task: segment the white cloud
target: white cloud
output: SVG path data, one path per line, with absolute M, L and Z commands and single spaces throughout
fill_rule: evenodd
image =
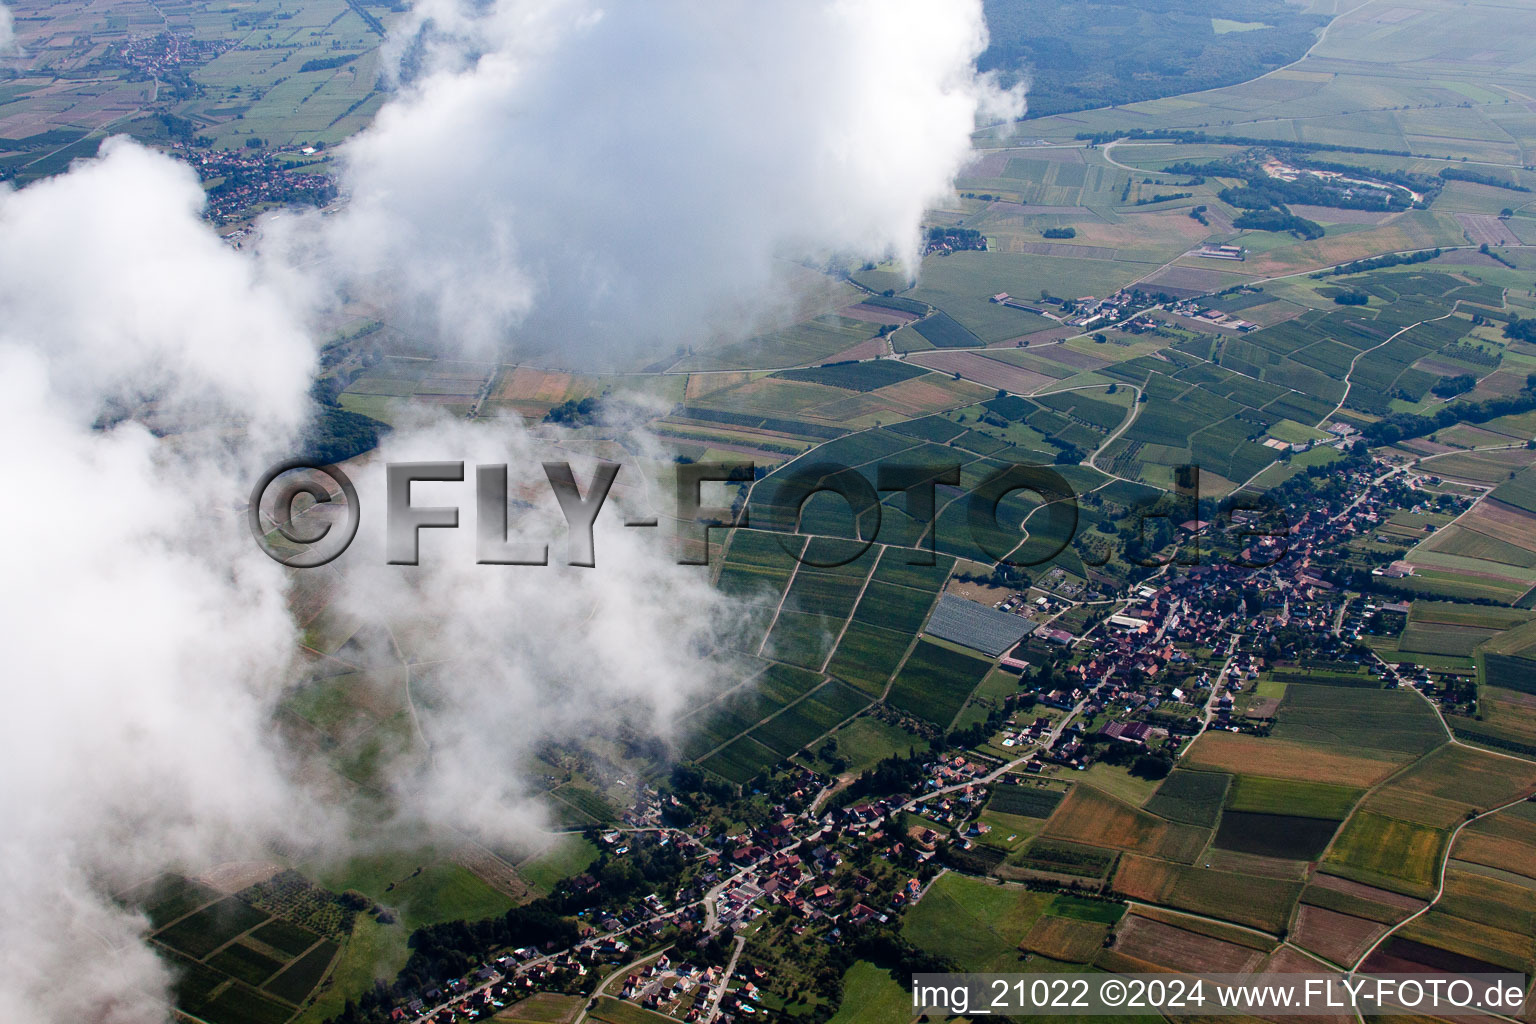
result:
M 595 528 L 595 568 L 568 567 L 565 522 L 540 465 L 544 460 L 571 461 L 579 487 L 587 494 L 595 460 L 554 448 L 530 435 L 518 420 L 471 424 L 427 415 L 399 427 L 356 482 L 364 503 L 384 493 L 382 462 L 465 461 L 464 482 L 416 483 L 412 499 L 418 506 L 457 506 L 458 530 L 422 530 L 419 567 L 385 565 L 382 514 L 365 515 L 358 538 L 338 564 L 344 578 L 335 602 L 361 620 L 385 622 L 394 646 L 411 662 L 410 713 L 432 756 L 424 761 L 419 743 L 388 770 L 403 819 L 464 831 L 488 842 L 527 848 L 545 819 L 540 805 L 532 801 L 528 768 L 541 743 L 596 739 L 605 745 L 626 731 L 637 739 L 672 738 L 681 717 L 727 681 L 703 654 L 737 626 L 741 612 L 710 586 L 707 569 L 676 565 L 669 526 L 638 530 L 619 526 L 626 509 L 668 515 L 646 501 L 640 460 L 625 459 Z M 533 505 L 511 525 L 512 539 L 548 545 L 548 566 L 483 566 L 475 563 L 475 466 L 507 463 L 514 498 Z
M 29 1021 L 141 1023 L 166 1017 L 166 974 L 142 940 L 143 922 L 104 896 L 159 870 L 248 855 L 284 835 L 332 841 L 327 809 L 293 782 L 293 755 L 275 742 L 271 714 L 291 679 L 296 628 L 285 607 L 288 576 L 255 550 L 234 508 L 262 466 L 293 448 L 314 363 L 308 302 L 329 288 L 387 304 L 394 323 L 423 327 L 428 341 L 602 350 L 688 341 L 771 291 L 776 260 L 837 253 L 913 255 L 921 213 L 964 163 L 976 118 L 1018 106 L 976 79 L 971 63 L 985 42 L 979 0 L 614 1 L 505 0 L 487 5 L 428 0 L 415 13 L 421 32 L 395 44 L 415 75 L 370 131 L 345 150 L 351 209 L 331 217 L 282 217 L 267 232 L 289 248 L 281 265 L 228 249 L 198 217 L 203 195 L 189 169 L 121 140 L 59 178 L 0 195 L 0 421 L 11 500 L 0 505 L 0 527 L 10 544 L 0 599 L 8 634 L 0 779 L 0 1005 L 26 1007 Z M 540 740 L 627 728 L 660 735 L 719 680 L 698 653 L 728 613 L 698 571 L 673 566 L 661 536 L 600 524 L 597 569 L 476 567 L 472 558 L 472 482 L 457 489 L 464 528 L 426 543 L 422 570 L 382 566 L 376 541 L 381 490 L 364 487 L 364 533 L 347 557 L 339 600 L 384 621 L 414 650 L 436 652 L 412 714 L 433 756 L 388 766 L 402 821 L 451 824 L 503 842 L 524 839 L 540 820 L 521 769 Z M 423 420 L 396 433 L 382 456 L 516 463 L 527 473 L 543 455 L 522 430 Z
M 14 26 L 13 17 L 9 9 L 4 3 L 0 3 L 0 53 L 4 53 L 14 47 Z
M 0 775 L 0 1002 L 40 1021 L 146 1021 L 163 1019 L 165 973 L 139 940 L 140 922 L 101 897 L 172 864 L 203 865 L 285 832 L 307 818 L 272 752 L 270 717 L 294 642 L 282 574 L 238 533 L 231 509 L 263 454 L 286 448 L 299 414 L 313 355 L 305 333 L 245 260 L 221 244 L 196 216 L 202 192 L 187 168 L 124 142 L 104 146 L 103 159 L 0 200 L 0 431 L 8 440 L 0 460 L 13 499 L 0 504 L 0 527 L 10 538 L 0 596 L 7 637 Z M 97 419 L 148 399 L 160 424 L 197 430 L 161 441 L 136 421 L 96 430 Z M 237 447 L 223 431 L 249 431 Z
M 432 0 L 417 6 L 407 63 L 421 70 L 408 87 L 345 152 L 351 209 L 333 223 L 333 267 L 351 286 L 416 317 L 448 344 L 515 338 L 520 347 L 649 347 L 699 339 L 726 311 L 770 294 L 775 259 L 844 253 L 913 258 L 923 209 L 947 190 L 968 155 L 976 119 L 1021 111 L 1022 94 L 1002 94 L 976 78 L 973 61 L 986 42 L 978 0 L 729 0 L 702 6 L 677 0 L 506 0 L 489 6 Z

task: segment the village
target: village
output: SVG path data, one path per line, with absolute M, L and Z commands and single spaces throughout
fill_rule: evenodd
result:
M 945 628 L 995 644 L 1000 617 L 1026 627 L 996 658 L 1000 668 L 1018 675 L 1019 691 L 1007 697 L 988 742 L 1015 755 L 1003 760 L 973 747 L 936 749 L 906 765 L 899 784 L 882 792 L 795 766 L 775 770 L 776 795 L 759 825 L 742 831 L 707 822 L 680 829 L 665 824 L 678 797 L 649 790 L 620 826 L 596 836 L 609 857 L 623 857 L 646 844 L 670 844 L 687 862 L 676 888 L 584 914 L 581 942 L 564 950 L 524 948 L 503 952 L 476 971 L 396 1013 L 396 1019 L 443 1024 L 487 1018 L 512 1001 L 540 991 L 580 992 L 627 1001 L 684 1022 L 760 1019 L 770 984 L 751 938 L 774 925 L 794 941 L 813 935 L 834 943 L 898 919 L 943 871 L 965 870 L 965 856 L 988 831 L 982 812 L 998 788 L 1054 788 L 1101 761 L 1164 776 L 1206 729 L 1268 734 L 1280 702 L 1256 694 L 1255 680 L 1275 661 L 1356 665 L 1388 687 L 1415 685 L 1431 697 L 1448 693 L 1456 681 L 1417 667 L 1386 664 L 1357 642 L 1375 616 L 1407 613 L 1407 605 L 1350 593 L 1327 578 L 1337 550 L 1414 496 L 1401 464 L 1360 456 L 1337 479 L 1330 495 L 1301 494 L 1285 509 L 1292 522 L 1286 534 L 1246 540 L 1239 552 L 1259 569 L 1226 558 L 1189 568 L 1173 565 L 1137 586 L 1079 638 L 1052 628 L 1048 622 L 1074 602 L 1045 600 L 1039 623 L 1024 619 L 1022 594 L 993 609 L 965 600 L 975 610 Z M 707 962 L 686 953 L 707 938 L 735 939 L 735 950 L 725 963 Z M 1210 523 L 1193 519 L 1180 525 L 1180 540 L 1221 544 Z M 585 874 L 570 884 L 599 892 L 599 882 Z M 1040 661 L 1041 639 L 1059 654 L 1052 663 Z M 1047 888 L 1063 884 L 1043 873 L 1038 883 Z

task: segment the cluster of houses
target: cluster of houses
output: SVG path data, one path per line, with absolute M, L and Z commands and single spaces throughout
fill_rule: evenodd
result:
M 1052 721 L 1049 717 L 1037 716 L 1028 726 L 1007 726 L 999 742 L 1005 748 L 1024 746 L 1039 742 L 1048 735 L 1052 727 Z
M 1192 299 L 1186 299 L 1169 307 L 1169 312 L 1196 321 L 1201 324 L 1246 333 L 1257 329 L 1257 324 L 1235 317 L 1220 310 L 1205 306 Z
M 336 181 L 328 174 L 307 172 L 301 167 L 294 170 L 270 151 L 258 147 L 240 150 L 187 151 L 184 155 L 207 187 L 208 201 L 207 217 L 218 226 L 243 218 L 257 207 L 286 204 L 325 205 L 336 197 Z
M 1024 777 L 1057 766 L 1082 770 L 1105 750 L 1176 750 L 1204 728 L 1263 731 L 1276 716 L 1278 701 L 1249 692 L 1269 665 L 1267 658 L 1360 661 L 1356 639 L 1383 616 L 1406 617 L 1407 604 L 1348 601 L 1319 568 L 1337 547 L 1403 505 L 1402 483 L 1380 481 L 1377 466 L 1350 470 L 1348 498 L 1300 504 L 1283 535 L 1253 541 L 1245 552 L 1251 559 L 1270 543 L 1290 554 L 1257 571 L 1220 560 L 1170 573 L 1136 589 L 1122 609 L 1068 642 L 1074 664 L 1056 666 L 1050 685 L 1004 703 L 1033 701 L 1004 722 L 998 742 L 1007 748 L 1035 749 L 1019 771 Z M 631 945 L 654 939 L 662 928 L 736 927 L 783 908 L 795 935 L 811 930 L 833 942 L 852 929 L 888 921 L 921 895 L 939 849 L 949 841 L 966 848 L 989 830 L 979 818 L 1002 762 L 979 754 L 934 754 L 907 791 L 819 811 L 812 809 L 827 780 L 805 769 L 791 781 L 792 799 L 775 806 L 763 824 L 735 834 L 665 828 L 661 802 L 654 790 L 643 790 L 621 828 L 599 837 L 615 856 L 637 841 L 671 842 L 701 865 L 669 903 L 655 894 L 626 909 L 604 911 L 577 947 L 551 955 L 520 949 L 455 985 L 450 1013 L 418 1018 L 441 1024 L 489 1015 L 510 998 L 628 956 Z M 731 991 L 725 971 L 661 959 L 627 977 L 620 996 L 684 1021 L 709 1020 L 717 1001 L 726 1018 L 749 1019 L 760 994 L 752 979 Z M 1372 665 L 1387 684 L 1431 682 L 1431 673 L 1416 666 Z M 898 875 L 858 867 L 867 853 L 898 867 Z M 1007 656 L 1025 667 L 1024 646 L 1039 643 L 1039 631 Z M 1180 528 L 1193 536 L 1211 525 L 1191 520 Z M 902 824 L 905 811 L 917 811 L 922 820 Z M 1066 722 L 1041 708 L 1073 713 Z M 1194 647 L 1208 650 L 1204 661 L 1190 655 Z
M 1111 322 L 1121 316 L 1122 310 L 1130 301 L 1122 293 L 1108 299 L 1099 299 L 1091 295 L 1080 297 L 1074 301 L 1075 313 L 1066 321 L 1068 325 L 1084 329 Z
M 674 963 L 665 953 L 625 978 L 618 994 L 620 998 L 636 1003 L 654 1012 L 664 1013 L 677 1019 L 689 1022 L 703 1020 L 707 1014 L 713 991 L 725 982 L 725 972 L 720 967 L 695 965 L 687 962 Z
M 1042 316 L 1076 327 L 1085 328 L 1110 322 L 1131 313 L 1136 300 L 1122 291 L 1104 300 L 1088 294 L 1070 301 L 1044 294 L 1039 300 L 1026 300 L 1002 291 L 990 297 L 990 302 Z
M 152 35 L 131 36 L 117 51 L 117 56 L 126 64 L 152 78 L 171 79 L 182 77 L 191 69 L 207 63 L 236 46 L 238 42 L 236 38 L 198 39 L 189 33 L 160 32 Z

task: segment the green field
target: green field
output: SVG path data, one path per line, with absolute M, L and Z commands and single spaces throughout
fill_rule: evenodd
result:
M 1362 794 L 1362 790 L 1325 783 L 1240 775 L 1235 777 L 1225 805 L 1228 809 L 1244 812 L 1338 820 L 1342 821 Z
M 509 897 L 487 885 L 467 869 L 448 860 L 433 851 L 414 850 L 361 856 L 339 865 L 327 865 L 316 869 L 315 877 L 333 891 L 357 890 L 383 905 L 395 908 L 401 921 L 411 929 L 427 924 L 462 918 L 475 919 L 505 912 L 513 903 Z
M 923 640 L 915 648 L 897 675 L 886 702 L 942 728 L 947 728 L 971 692 L 990 669 L 990 663 Z
M 1019 785 L 1015 786 L 995 786 L 987 808 L 1005 814 L 1044 819 L 1050 817 L 1063 797 L 1065 791 L 1058 789 L 1040 789 L 1030 786 Z
M 299 1024 L 317 1024 L 342 1012 L 346 1000 L 370 986 L 377 976 L 391 976 L 404 967 L 409 954 L 407 943 L 410 932 L 398 923 L 388 925 L 380 924 L 370 916 L 364 915 L 357 920 L 352 933 L 344 942 L 330 976 L 330 984 L 318 993 L 314 1002 L 302 1011 L 296 1019 Z
M 916 1015 L 911 1007 L 911 996 L 887 971 L 866 961 L 856 961 L 843 975 L 843 1001 L 829 1024 L 888 1024 L 912 1019 Z
M 921 902 L 903 918 L 902 936 L 920 948 L 954 959 L 963 971 L 1017 971 L 1017 947 L 1030 927 L 1051 902 L 1052 897 L 950 873 L 936 880 Z
M 1183 770 L 1176 770 L 1165 779 L 1143 808 L 1172 821 L 1213 828 L 1220 813 L 1232 777 L 1224 774 Z
M 1352 817 L 1338 837 L 1323 864 L 1323 870 L 1410 895 L 1426 895 L 1432 892 L 1447 835 L 1446 831 L 1361 811 Z
M 1290 683 L 1282 700 L 1274 733 L 1277 738 L 1348 751 L 1369 751 L 1388 758 L 1403 758 L 1428 752 L 1445 741 L 1444 731 L 1433 711 L 1420 697 L 1410 692 Z
M 582 836 L 559 836 L 550 847 L 531 858 L 516 865 L 519 877 L 536 888 L 546 892 L 552 890 L 557 882 L 582 872 L 596 859 L 598 852 L 596 846 Z

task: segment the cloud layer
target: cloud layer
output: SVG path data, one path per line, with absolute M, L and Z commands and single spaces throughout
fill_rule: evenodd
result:
M 779 4 L 521 0 L 471 4 L 426 0 L 390 44 L 401 69 L 401 93 L 345 152 L 346 212 L 270 222 L 266 258 L 228 249 L 199 218 L 203 193 L 187 168 L 121 139 L 61 177 L 0 195 L 0 429 L 12 442 L 0 456 L 14 492 L 0 514 L 11 548 L 0 594 L 9 634 L 0 778 L 0 1005 L 27 1007 L 29 1021 L 143 1023 L 167 1018 L 167 972 L 142 941 L 144 922 L 106 897 L 167 867 L 193 870 L 300 836 L 344 854 L 342 813 L 294 779 L 294 755 L 276 740 L 272 712 L 301 673 L 289 661 L 299 631 L 286 606 L 291 578 L 254 549 L 237 508 L 262 466 L 291 451 L 308 411 L 317 309 L 357 297 L 383 305 L 393 322 L 446 351 L 467 344 L 522 353 L 577 347 L 598 355 L 694 340 L 728 327 L 743 306 L 772 303 L 776 263 L 789 258 L 913 256 L 922 211 L 965 162 L 975 121 L 1019 107 L 973 75 L 985 34 L 978 0 L 785 0 Z M 503 569 L 472 564 L 473 483 L 449 492 L 465 528 L 425 544 L 421 570 L 384 568 L 370 521 L 342 566 L 338 603 L 388 625 L 421 687 L 406 692 L 418 746 L 384 768 L 401 823 L 452 826 L 493 841 L 518 842 L 540 820 L 522 764 L 541 740 L 608 730 L 660 735 L 697 696 L 724 682 L 699 654 L 733 625 L 699 572 L 675 567 L 659 537 L 600 525 L 597 569 Z M 399 429 L 381 456 L 518 463 L 524 480 L 545 455 L 518 426 L 418 421 Z M 381 510 L 380 489 L 361 481 L 364 505 Z M 546 496 L 543 518 L 562 523 Z
M 0 430 L 9 441 L 0 457 L 13 499 L 0 505 L 0 527 L 10 539 L 0 601 L 7 632 L 0 801 L 0 1002 L 41 1021 L 148 1021 L 164 1016 L 164 972 L 139 939 L 142 924 L 101 897 L 166 865 L 199 863 L 257 846 L 304 820 L 271 748 L 270 717 L 295 639 L 282 574 L 233 529 L 232 501 L 264 456 L 287 447 L 301 415 L 314 350 L 301 326 L 248 261 L 222 244 L 199 218 L 202 190 L 187 167 L 119 140 L 70 174 L 0 198 Z M 98 427 L 129 412 L 144 412 L 160 423 L 196 423 L 217 428 L 162 440 L 134 418 Z
M 973 62 L 986 43 L 981 4 L 970 0 L 791 0 L 769 5 L 741 0 L 700 5 L 677 0 L 601 3 L 596 0 L 506 0 L 490 5 L 431 0 L 417 6 L 402 34 L 403 63 L 416 75 L 370 129 L 346 148 L 350 210 L 330 227 L 331 266 L 353 291 L 377 298 L 447 345 L 516 343 L 520 349 L 650 350 L 703 339 L 743 305 L 772 301 L 776 258 L 915 256 L 922 211 L 948 188 L 969 153 L 975 120 L 1021 113 L 1022 95 L 997 91 L 976 77 Z

